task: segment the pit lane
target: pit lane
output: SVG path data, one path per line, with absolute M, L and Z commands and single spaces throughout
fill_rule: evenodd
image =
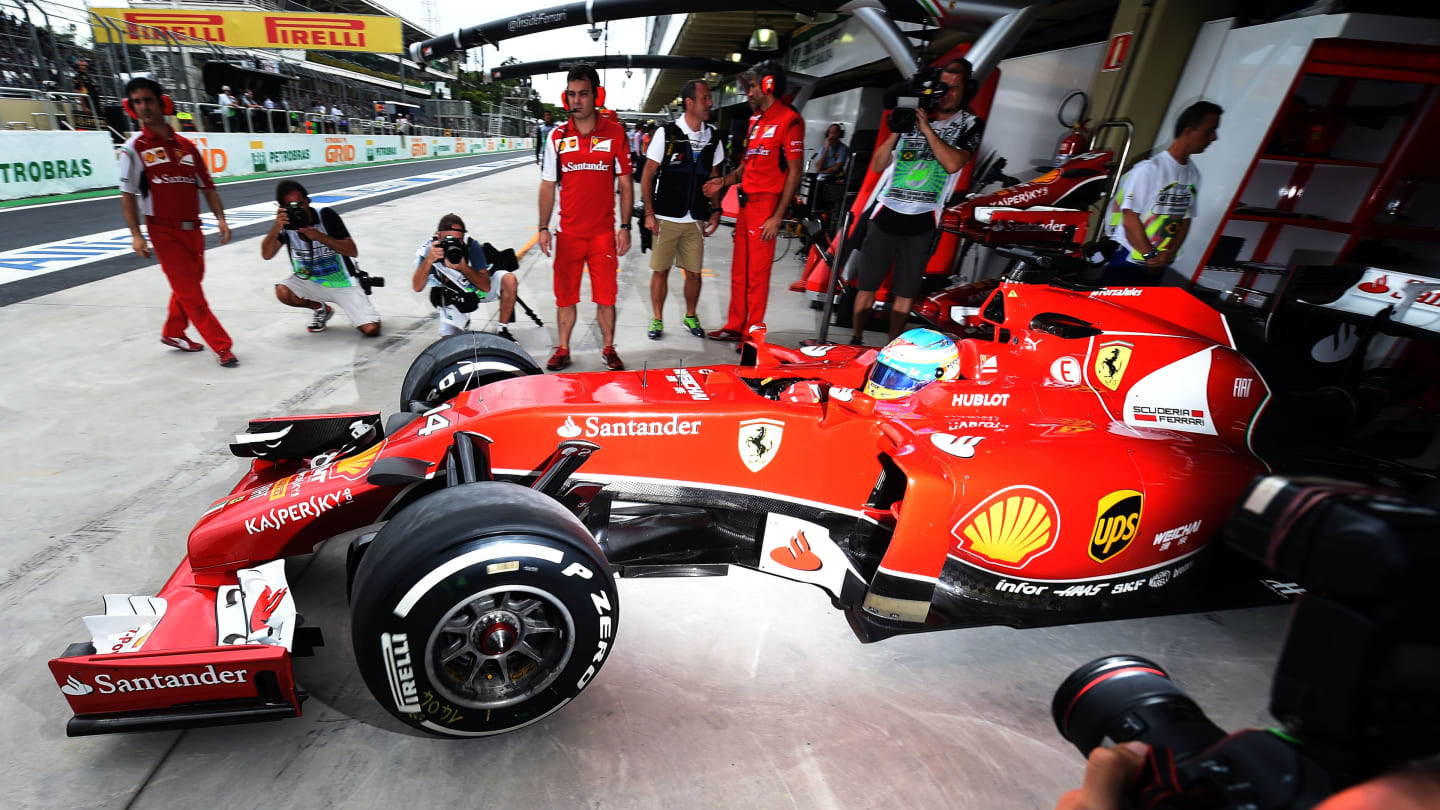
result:
M 0 666 L 0 750 L 9 766 L 6 807 L 238 808 L 443 806 L 606 807 L 1047 807 L 1082 778 L 1083 761 L 1050 724 L 1049 697 L 1070 669 L 1104 653 L 1127 652 L 1162 661 L 1221 726 L 1261 724 L 1285 612 L 1269 609 L 1022 631 L 994 628 L 952 631 L 860 645 L 821 591 L 743 570 L 721 579 L 622 580 L 618 643 L 604 670 L 579 698 L 541 723 L 502 737 L 460 742 L 414 736 L 390 720 L 353 672 L 343 581 L 344 548 L 336 544 L 289 566 L 298 608 L 325 632 L 327 646 L 296 662 L 297 677 L 311 695 L 302 718 L 258 725 L 72 739 L 63 736 L 68 709 L 44 662 L 86 635 L 79 617 L 98 610 L 104 592 L 153 594 L 181 559 L 190 525 L 242 475 L 225 446 L 252 415 L 395 408 L 401 376 L 413 357 L 436 336 L 429 306 L 406 284 L 415 249 L 443 212 L 457 211 L 480 239 L 519 249 L 533 236 L 537 173 L 525 166 L 364 205 L 344 213 L 368 271 L 388 277 L 374 299 L 384 318 L 385 337 L 362 340 L 340 316 L 318 336 L 305 332 L 306 313 L 279 306 L 271 291 L 286 269 L 259 260 L 258 228 L 208 252 L 206 293 L 235 341 L 240 367 L 220 369 L 207 353 L 183 354 L 157 344 L 169 288 L 154 264 L 0 308 L 0 436 L 8 456 L 0 480 L 8 538 L 0 547 L 0 598 L 12 651 Z M 731 348 L 682 333 L 677 274 L 673 273 L 665 339 L 647 340 L 649 255 L 633 251 L 621 260 L 618 349 L 632 369 L 734 362 Z M 511 327 L 523 348 L 543 359 L 554 323 L 548 261 L 532 248 L 521 261 L 520 292 L 547 322 L 543 330 L 523 318 Z M 770 300 L 771 336 L 789 345 L 814 334 L 817 314 L 786 286 L 800 274 L 797 258 L 777 260 Z M 701 323 L 716 329 L 727 304 L 731 241 L 724 230 L 708 241 Z M 581 304 L 575 342 L 576 371 L 601 370 L 593 306 Z

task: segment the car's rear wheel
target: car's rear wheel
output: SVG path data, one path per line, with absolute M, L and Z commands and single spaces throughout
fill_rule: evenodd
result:
M 618 596 L 609 564 L 583 524 L 554 500 L 527 488 L 499 481 L 456 486 L 427 496 L 402 510 L 378 535 L 357 569 L 352 601 L 352 633 L 358 668 L 372 692 L 386 709 L 410 726 L 443 736 L 470 737 L 497 734 L 531 724 L 565 705 L 590 683 L 608 656 L 618 624 Z
M 402 411 L 422 412 L 452 399 L 461 392 L 503 379 L 544 373 L 537 363 L 522 349 L 512 342 L 498 336 L 480 333 L 466 333 L 442 338 L 429 346 L 413 361 L 402 383 L 400 407 Z

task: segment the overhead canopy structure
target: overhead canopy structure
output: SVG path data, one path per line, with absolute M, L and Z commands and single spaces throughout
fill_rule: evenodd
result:
M 741 64 L 730 63 L 728 73 L 732 74 L 747 67 L 755 60 L 746 55 L 746 46 L 754 30 L 759 27 L 771 28 L 776 31 L 780 41 L 785 42 L 795 30 L 803 26 L 793 11 L 775 11 L 760 12 L 745 11 L 692 14 L 687 16 L 672 48 L 672 53 L 709 57 L 728 60 L 730 53 L 740 53 L 744 58 Z M 648 110 L 657 110 L 677 95 L 685 82 L 697 77 L 693 72 L 668 68 L 662 70 L 651 85 L 640 108 Z M 776 53 L 776 57 L 783 59 L 783 54 Z
M 723 60 L 738 52 L 744 65 L 769 57 L 785 59 L 785 52 L 758 53 L 747 50 L 750 37 L 755 28 L 773 28 L 782 44 L 820 13 L 833 12 L 857 16 L 879 39 L 889 58 L 847 70 L 845 76 L 823 76 L 824 93 L 909 75 L 917 60 L 937 57 L 966 42 L 976 42 L 975 55 L 983 59 L 976 72 L 983 76 L 1000 58 L 1097 41 L 1105 37 L 1118 0 L 974 0 L 970 2 L 935 2 L 931 0 L 703 0 L 656 2 L 652 0 L 583 0 L 492 20 L 411 46 L 412 58 L 433 57 L 535 33 L 614 20 L 663 14 L 682 15 L 682 29 L 670 49 L 671 54 Z M 690 68 L 665 68 L 653 80 L 641 108 L 654 111 L 673 98 L 687 79 L 698 78 Z M 894 24 L 898 22 L 916 23 L 903 33 Z
M 631 55 L 610 54 L 556 59 L 505 65 L 491 69 L 485 79 L 490 82 L 557 72 L 566 72 L 578 65 L 590 65 L 598 70 L 662 68 L 699 74 L 708 73 L 726 73 L 735 70 L 735 64 L 726 60 L 701 58 L 676 55 Z

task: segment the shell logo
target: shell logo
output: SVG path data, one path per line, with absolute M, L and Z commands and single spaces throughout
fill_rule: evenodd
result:
M 1060 521 L 1058 508 L 1048 494 L 1036 488 L 1024 485 L 1008 487 L 992 494 L 962 518 L 952 529 L 952 534 L 959 540 L 958 551 L 1005 568 L 1020 569 L 1053 548 L 1059 535 Z
M 334 474 L 344 477 L 350 480 L 358 480 L 360 475 L 366 472 L 379 454 L 385 442 L 380 442 L 360 453 L 340 460 L 334 464 Z

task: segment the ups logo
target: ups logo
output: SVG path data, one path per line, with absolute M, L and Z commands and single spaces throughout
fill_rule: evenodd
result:
M 1098 563 L 1106 562 L 1124 551 L 1137 535 L 1143 511 L 1143 493 L 1132 490 L 1120 490 L 1106 495 L 1098 502 L 1097 513 L 1089 545 L 1089 556 Z

